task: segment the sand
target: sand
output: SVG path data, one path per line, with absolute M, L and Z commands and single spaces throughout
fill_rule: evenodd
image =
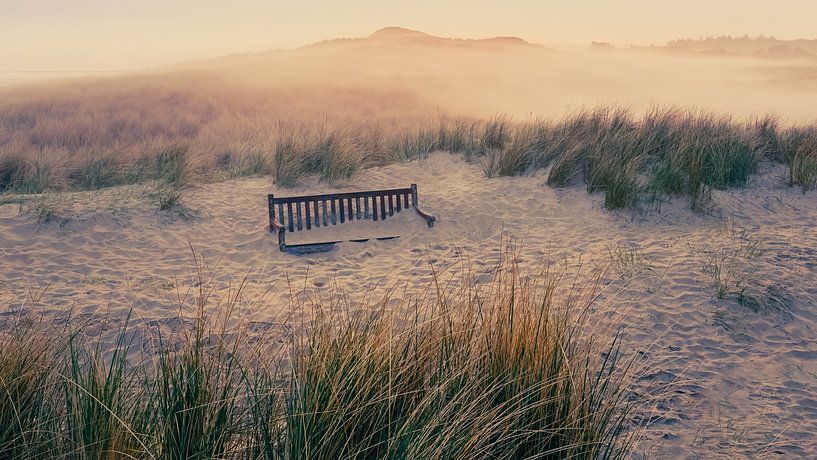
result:
M 485 179 L 479 167 L 447 153 L 436 153 L 426 160 L 363 171 L 349 182 L 329 185 L 310 180 L 293 190 L 276 190 L 267 178 L 252 178 L 191 187 L 184 195 L 185 211 L 155 211 L 144 195 L 144 185 L 91 192 L 50 196 L 58 216 L 45 224 L 21 213 L 18 203 L 0 205 L 0 328 L 8 326 L 12 310 L 24 308 L 58 318 L 73 314 L 105 333 L 104 318 L 121 318 L 133 307 L 137 321 L 171 327 L 177 319 L 178 295 L 196 282 L 191 246 L 206 262 L 222 290 L 246 280 L 243 297 L 256 325 L 275 325 L 288 315 L 285 305 L 292 294 L 320 294 L 336 283 L 353 298 L 376 294 L 391 286 L 421 288 L 431 279 L 430 262 L 439 270 L 465 263 L 478 270 L 498 262 L 504 238 L 513 238 L 522 248 L 522 263 L 536 264 L 548 258 L 586 267 L 609 266 L 598 314 L 623 322 L 625 349 L 640 356 L 645 369 L 633 390 L 643 396 L 656 395 L 654 417 L 635 453 L 653 458 L 771 456 L 817 456 L 817 193 L 782 187 L 784 170 L 766 165 L 748 188 L 731 192 L 715 192 L 712 209 L 705 213 L 692 212 L 684 199 L 668 200 L 657 207 L 612 212 L 604 209 L 602 195 L 588 195 L 581 185 L 556 190 L 544 185 L 545 175 Z M 267 227 L 266 196 L 407 186 L 418 183 L 421 207 L 438 218 L 432 230 L 418 216 L 403 213 L 396 222 L 353 226 L 323 229 L 308 235 L 290 235 L 289 242 L 399 233 L 398 240 L 343 243 L 330 253 L 301 256 L 282 254 Z M 720 299 L 713 278 L 714 267 L 719 266 L 725 293 Z

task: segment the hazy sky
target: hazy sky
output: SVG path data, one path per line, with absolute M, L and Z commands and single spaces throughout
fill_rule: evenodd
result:
M 231 53 L 293 47 L 327 38 L 364 36 L 381 27 L 396 25 L 416 29 L 443 36 L 476 37 L 515 35 L 539 43 L 587 44 L 592 40 L 609 41 L 620 45 L 662 43 L 672 39 L 727 34 L 773 35 L 779 38 L 816 38 L 817 0 L 504 0 L 417 0 L 399 3 L 382 0 L 300 1 L 224 0 L 0 0 L 0 70 L 129 70 L 162 65 L 182 60 L 218 56 Z

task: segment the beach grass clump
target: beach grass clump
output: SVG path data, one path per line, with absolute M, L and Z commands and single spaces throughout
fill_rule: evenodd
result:
M 264 152 L 258 151 L 251 151 L 244 153 L 238 153 L 230 151 L 226 151 L 217 156 L 215 160 L 217 169 L 224 173 L 229 178 L 239 178 L 243 177 L 267 175 L 272 173 L 271 162 L 269 157 Z
M 792 174 L 794 182 L 800 185 L 804 193 L 811 190 L 817 189 L 817 143 L 813 143 L 808 146 L 804 146 L 800 148 L 792 163 L 793 170 Z
M 783 134 L 781 129 L 779 120 L 773 116 L 767 115 L 766 116 L 758 117 L 749 123 L 748 131 L 754 137 L 754 148 L 758 151 L 758 155 L 762 158 L 777 161 L 781 161 L 784 147 L 782 138 Z
M 147 196 L 151 202 L 154 208 L 161 211 L 165 211 L 178 208 L 182 205 L 182 188 L 158 182 L 147 192 Z
M 788 186 L 800 185 L 804 192 L 817 188 L 817 128 L 809 126 L 799 126 L 787 129 L 782 136 L 781 156 L 788 169 Z
M 0 154 L 0 192 L 12 191 L 19 188 L 18 185 L 25 176 L 27 168 L 26 160 L 20 155 L 10 153 Z
M 154 402 L 152 424 L 155 429 L 154 435 L 156 458 L 184 459 L 189 458 L 221 458 L 228 456 L 239 443 L 239 436 L 242 430 L 242 379 L 239 348 L 242 343 L 241 334 L 228 334 L 227 325 L 237 298 L 233 296 L 228 296 L 226 304 L 219 302 L 215 311 L 222 310 L 221 316 L 210 318 L 207 307 L 212 295 L 212 285 L 200 276 L 198 292 L 195 296 L 195 318 L 192 325 L 183 332 L 183 339 L 180 350 L 171 345 L 159 334 L 158 364 L 156 384 L 150 399 Z
M 273 158 L 272 173 L 274 182 L 278 185 L 284 187 L 294 187 L 299 179 L 306 173 L 306 168 L 303 147 L 294 134 L 289 133 L 278 139 L 276 144 Z
M 639 132 L 624 112 L 614 115 L 617 119 L 607 126 L 607 131 L 592 146 L 587 152 L 584 175 L 589 193 L 604 192 L 605 196 L 605 206 L 609 208 L 619 208 L 634 204 L 638 201 L 641 192 L 638 176 L 644 162 L 643 147 L 640 143 Z
M 478 122 L 467 120 L 456 119 L 454 120 L 440 120 L 437 138 L 438 149 L 454 153 L 459 153 L 463 155 L 465 159 L 470 161 L 473 157 L 481 154 L 483 149 L 480 141 L 479 126 Z
M 493 282 L 478 284 L 468 275 L 447 280 L 439 273 L 425 294 L 386 295 L 381 301 L 350 304 L 342 292 L 327 293 L 325 302 L 315 304 L 306 328 L 291 333 L 253 336 L 236 312 L 242 298 L 240 286 L 217 298 L 212 277 L 205 276 L 197 259 L 198 276 L 191 290 L 178 293 L 179 326 L 169 333 L 153 322 L 136 326 L 124 317 L 112 338 L 86 332 L 84 325 L 40 335 L 19 326 L 0 338 L 4 352 L 0 357 L 0 455 L 4 458 L 184 458 L 289 459 L 312 458 L 625 458 L 633 442 L 628 415 L 634 403 L 627 398 L 629 360 L 623 360 L 616 333 L 594 328 L 588 318 L 595 303 L 598 278 L 551 267 L 529 271 L 508 260 L 492 270 Z
M 768 147 L 758 147 L 760 141 L 752 132 L 737 124 L 733 123 L 729 117 L 705 113 L 701 114 L 686 113 L 682 115 L 675 115 L 670 119 L 674 126 L 666 130 L 666 134 L 653 144 L 656 148 L 654 158 L 648 157 L 648 162 L 652 164 L 648 187 L 653 194 L 688 195 L 693 208 L 700 208 L 707 200 L 712 189 L 723 190 L 746 185 L 751 175 L 756 171 L 758 164 Z
M 22 199 L 19 203 L 19 214 L 28 217 L 32 217 L 41 225 L 48 223 L 59 217 L 58 209 L 59 201 L 52 194 L 42 193 L 35 195 L 29 199 Z
M 692 120 L 691 124 L 685 127 L 674 161 L 685 174 L 687 182 L 687 192 L 691 199 L 693 209 L 701 205 L 709 190 L 714 189 L 724 190 L 732 187 L 745 186 L 751 174 L 755 172 L 759 159 L 758 152 L 752 148 L 752 143 L 739 128 L 730 123 L 729 118 L 704 114 Z
M 644 145 L 643 131 L 636 122 L 628 108 L 613 107 L 581 112 L 562 121 L 560 126 L 554 128 L 548 142 L 544 143 L 550 148 L 544 150 L 542 159 L 539 164 L 553 163 L 548 175 L 548 184 L 557 187 L 568 185 L 574 177 L 582 177 L 590 193 L 605 192 L 605 207 L 616 208 L 634 204 L 639 200 L 641 189 L 638 176 L 643 168 L 645 151 L 649 146 Z
M 480 143 L 483 151 L 491 149 L 502 149 L 508 139 L 510 127 L 510 123 L 506 116 L 497 116 L 487 121 L 484 125 Z
M 393 159 L 390 153 L 386 147 L 386 136 L 383 129 L 379 123 L 366 123 L 364 124 L 348 128 L 348 136 L 353 147 L 365 161 L 365 167 L 383 166 L 391 163 Z
M 598 108 L 591 111 L 581 111 L 560 121 L 561 127 L 556 130 L 561 139 L 559 153 L 555 156 L 552 167 L 549 172 L 547 182 L 549 186 L 560 187 L 567 185 L 575 177 L 580 175 L 594 172 L 594 160 L 600 157 L 602 151 L 605 147 L 605 140 L 615 136 L 615 131 L 623 127 L 620 122 L 630 117 L 629 113 L 626 109 L 612 108 Z M 596 189 L 597 184 L 591 177 L 592 184 L 588 183 L 590 189 Z
M 438 146 L 438 133 L 432 129 L 425 127 L 420 127 L 403 133 L 399 133 L 390 140 L 388 149 L 394 161 L 401 162 L 407 162 L 427 158 Z
M 72 185 L 72 188 L 78 190 L 96 190 L 124 183 L 121 177 L 123 166 L 119 164 L 116 155 L 96 155 L 90 157 L 80 164 L 75 168 L 68 172 L 67 179 Z
M 591 290 L 583 291 L 562 274 L 545 270 L 530 277 L 509 263 L 496 270 L 494 282 L 484 290 L 468 282 L 451 291 L 440 279 L 427 303 L 408 303 L 404 313 L 389 311 L 384 305 L 336 320 L 330 309 L 317 309 L 307 336 L 297 341 L 293 351 L 293 372 L 287 412 L 288 450 L 289 458 L 533 458 L 619 458 L 626 453 L 630 438 L 623 433 L 628 405 L 623 395 L 623 370 L 615 339 L 604 350 L 603 358 L 583 333 L 592 299 Z
M 541 162 L 542 152 L 546 145 L 546 138 L 547 126 L 541 123 L 526 123 L 521 125 L 515 126 L 508 138 L 504 143 L 504 147 L 500 149 L 494 149 L 488 150 L 482 164 L 483 171 L 486 177 L 513 176 L 537 169 Z
M 60 175 L 56 152 L 54 157 L 50 157 L 48 152 L 42 152 L 35 155 L 26 156 L 21 154 L 10 153 L 0 156 L 0 192 L 8 192 L 20 194 L 38 194 L 59 189 L 64 185 L 65 181 Z
M 0 407 L 0 458 L 18 459 L 31 458 L 51 458 L 57 454 L 60 411 L 52 402 L 60 396 L 57 387 L 58 378 L 55 371 L 61 349 L 60 341 L 42 331 L 30 320 L 19 317 L 8 330 L 0 332 Z
M 155 157 L 155 179 L 177 187 L 183 185 L 188 175 L 189 171 L 188 146 L 182 145 L 173 145 L 161 150 Z
M 308 173 L 317 174 L 321 180 L 329 182 L 352 177 L 356 172 L 365 167 L 367 160 L 362 153 L 345 133 L 339 131 L 318 133 L 313 143 L 306 153 L 306 167 Z
M 91 342 L 78 331 L 70 336 L 65 368 L 58 382 L 64 396 L 56 401 L 64 404 L 63 449 L 78 458 L 100 459 L 117 457 L 138 458 L 150 452 L 145 435 L 151 428 L 150 398 L 146 392 L 148 378 L 140 373 L 141 369 L 131 366 L 127 360 L 132 343 L 132 337 L 127 328 L 127 318 L 110 351 L 104 350 L 102 341 Z

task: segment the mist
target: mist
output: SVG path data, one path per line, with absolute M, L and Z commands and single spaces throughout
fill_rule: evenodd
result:
M 664 48 L 580 48 L 564 49 L 540 46 L 512 37 L 478 40 L 444 39 L 405 29 L 389 28 L 377 32 L 366 38 L 328 41 L 292 50 L 230 56 L 212 60 L 186 63 L 165 70 L 207 71 L 215 73 L 236 84 L 278 88 L 290 86 L 351 87 L 376 91 L 385 89 L 407 91 L 417 95 L 447 113 L 483 117 L 502 114 L 517 118 L 558 116 L 572 110 L 599 105 L 623 105 L 638 113 L 658 105 L 729 113 L 739 116 L 772 114 L 788 121 L 808 121 L 815 118 L 814 97 L 817 93 L 817 61 L 806 59 L 765 59 L 741 56 L 694 56 L 674 53 Z

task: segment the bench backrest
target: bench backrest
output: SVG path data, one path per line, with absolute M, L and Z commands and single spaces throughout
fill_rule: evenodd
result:
M 268 194 L 270 226 L 271 230 L 282 227 L 288 232 L 300 231 L 362 219 L 384 220 L 405 209 L 417 208 L 417 188 L 415 183 L 408 188 L 378 190 L 276 198 L 273 194 Z

